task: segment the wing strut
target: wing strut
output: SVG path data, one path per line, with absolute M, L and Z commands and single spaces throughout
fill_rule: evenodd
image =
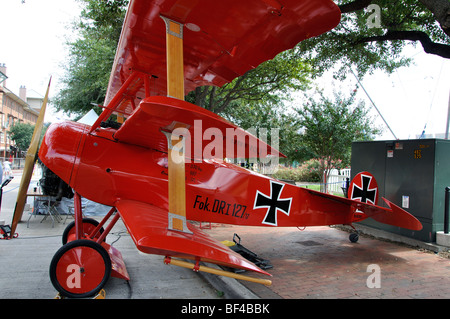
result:
M 185 124 L 174 122 L 169 126 L 160 130 L 166 135 L 168 144 L 168 184 L 169 190 L 168 194 L 169 206 L 169 219 L 168 228 L 170 229 L 192 234 L 192 232 L 188 229 L 186 219 L 185 161 L 185 142 L 184 137 L 178 134 L 173 134 L 177 128 L 188 128 Z M 184 100 L 184 72 L 183 49 L 183 24 L 177 22 L 163 16 L 161 16 L 166 25 L 166 47 L 167 69 L 167 95 L 170 97 Z
M 271 286 L 272 281 L 267 279 L 262 279 L 244 275 L 238 274 L 231 272 L 200 265 L 199 266 L 198 261 L 194 266 L 194 264 L 177 259 L 174 259 L 170 257 L 166 257 L 164 260 L 164 264 L 170 264 L 185 268 L 190 269 L 197 272 L 200 271 L 217 275 L 253 282 L 265 285 L 266 286 Z
M 166 22 L 166 47 L 167 69 L 167 95 L 170 97 L 177 98 L 184 101 L 184 72 L 183 49 L 183 24 L 177 22 L 163 16 L 160 17 Z
M 91 133 L 100 126 L 101 122 L 106 121 L 116 109 L 119 105 L 119 104 L 124 98 L 124 94 L 134 80 L 139 77 L 139 72 L 134 71 L 128 78 L 119 90 L 115 95 L 113 99 L 108 105 L 105 109 L 100 115 L 96 121 L 91 127 L 89 134 Z

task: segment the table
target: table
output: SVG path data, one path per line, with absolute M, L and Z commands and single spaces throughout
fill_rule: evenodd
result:
M 54 226 L 55 219 L 58 223 L 63 220 L 55 207 L 56 203 L 57 205 L 56 197 L 52 196 L 46 195 L 40 192 L 40 189 L 34 189 L 33 191 L 26 194 L 27 197 L 34 197 L 33 204 L 33 211 L 31 212 L 27 222 L 27 228 L 29 228 L 29 222 L 32 216 L 37 216 L 42 208 L 44 217 L 41 221 L 41 224 L 49 215 L 52 220 L 52 229 Z

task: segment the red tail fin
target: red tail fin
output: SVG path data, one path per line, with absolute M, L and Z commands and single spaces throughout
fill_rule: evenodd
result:
M 366 203 L 371 203 L 369 204 L 377 205 L 378 199 L 378 185 L 374 176 L 367 172 L 360 172 L 354 177 L 349 186 L 348 193 L 348 198 Z

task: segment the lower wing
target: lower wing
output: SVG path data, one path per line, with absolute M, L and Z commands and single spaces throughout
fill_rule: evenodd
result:
M 227 247 L 214 239 L 191 224 L 188 223 L 188 227 L 192 234 L 170 230 L 168 228 L 168 212 L 156 206 L 150 204 L 129 200 L 118 200 L 115 205 L 123 221 L 138 249 L 143 252 L 151 254 L 155 254 L 172 257 L 177 257 L 191 259 L 208 262 L 233 268 L 248 270 L 271 276 L 270 274 L 264 271 Z

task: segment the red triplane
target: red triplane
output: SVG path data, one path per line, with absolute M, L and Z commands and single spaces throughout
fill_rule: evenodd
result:
M 68 121 L 51 125 L 47 131 L 39 151 L 41 161 L 75 190 L 75 224 L 62 235 L 64 244 L 56 253 L 50 265 L 50 275 L 53 285 L 63 296 L 84 297 L 97 293 L 111 275 L 129 280 L 129 276 L 119 251 L 105 242 L 105 238 L 118 219 L 122 219 L 138 249 L 143 252 L 165 256 L 164 262 L 268 284 L 269 280 L 253 278 L 203 266 L 199 262 L 206 262 L 268 274 L 224 245 L 209 236 L 188 221 L 194 221 L 265 227 L 311 226 L 344 224 L 349 225 L 369 217 L 387 224 L 418 230 L 422 228 L 420 222 L 410 214 L 386 200 L 389 209 L 362 201 L 375 194 L 364 178 L 371 174 L 358 175 L 354 185 L 356 200 L 326 194 L 290 185 L 226 162 L 222 158 L 265 156 L 284 156 L 260 140 L 218 116 L 202 108 L 184 101 L 185 94 L 202 85 L 221 86 L 303 40 L 327 32 L 340 22 L 340 10 L 331 0 L 235 0 L 221 1 L 199 0 L 194 1 L 172 0 L 150 1 L 132 0 L 129 5 L 110 78 L 104 110 L 92 126 Z M 113 207 L 100 223 L 82 219 L 81 197 Z M 16 210 L 12 225 L 14 230 L 21 216 L 20 204 Z M 189 263 L 179 258 L 193 260 Z

